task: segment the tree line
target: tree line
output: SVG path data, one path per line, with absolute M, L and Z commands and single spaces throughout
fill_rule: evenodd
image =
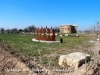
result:
M 33 25 L 32 25 L 30 26 L 29 26 L 23 29 L 16 29 L 18 28 L 8 29 L 0 28 L 0 33 L 10 33 L 14 34 L 21 33 L 28 33 L 35 32 L 35 29 L 37 29 L 37 27 Z M 54 27 L 56 33 L 59 33 L 60 32 L 59 27 Z

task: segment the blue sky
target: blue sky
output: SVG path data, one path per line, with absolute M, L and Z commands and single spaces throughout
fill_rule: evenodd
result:
M 95 24 L 96 24 L 96 20 L 100 21 L 100 0 L 0 0 L 0 27 L 2 27 L 6 29 L 10 28 L 22 28 L 22 29 L 31 25 L 35 25 L 37 27 L 41 27 L 41 26 L 45 27 L 46 26 L 51 27 L 60 26 L 60 24 L 78 24 L 78 28 L 79 30 L 83 30 L 88 29 Z

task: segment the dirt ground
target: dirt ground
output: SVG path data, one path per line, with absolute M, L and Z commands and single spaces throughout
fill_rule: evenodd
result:
M 96 54 L 98 54 L 98 53 L 100 50 L 100 41 L 98 41 L 94 40 L 96 41 L 90 40 L 90 44 L 91 43 L 94 45 L 89 49 Z
M 29 69 L 26 64 L 19 60 L 15 57 L 10 54 L 10 53 L 6 51 L 2 48 L 0 48 L 0 75 L 37 75 L 37 74 Z
M 13 51 L 11 51 L 9 52 L 10 47 L 9 46 L 4 44 L 1 42 L 0 43 L 0 75 L 45 75 L 40 72 L 40 73 L 41 74 L 37 73 L 37 71 L 31 69 L 33 68 L 35 69 L 38 68 L 36 67 L 41 68 L 40 66 L 42 65 L 38 66 L 34 66 L 34 64 L 38 65 L 38 63 L 34 61 L 34 58 L 23 58 L 25 57 Z M 90 40 L 90 42 L 94 44 L 90 49 L 89 47 L 90 50 L 94 52 L 95 56 L 93 57 L 93 61 L 95 58 L 95 62 L 96 63 L 92 64 L 93 71 L 94 70 L 93 74 L 90 75 L 100 75 L 100 61 L 97 60 L 100 60 L 100 58 L 98 57 L 100 57 L 99 53 L 100 47 L 100 41 L 96 41 Z M 66 74 L 53 74 L 56 75 L 68 75 Z M 69 75 L 73 74 L 71 73 L 67 74 Z M 47 75 L 49 74 L 44 74 Z M 33 61 L 35 62 L 32 62 Z

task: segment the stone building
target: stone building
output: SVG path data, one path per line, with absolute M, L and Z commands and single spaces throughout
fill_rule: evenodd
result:
M 60 28 L 60 33 L 77 33 L 77 29 L 78 31 L 77 26 L 77 25 L 65 24 L 66 25 L 61 25 Z

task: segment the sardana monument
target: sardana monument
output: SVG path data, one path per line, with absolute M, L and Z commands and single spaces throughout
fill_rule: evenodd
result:
M 54 42 L 59 42 L 57 41 L 56 41 L 55 36 L 56 38 L 55 34 L 55 30 L 51 27 L 52 28 L 48 28 L 47 26 L 44 28 L 42 27 L 35 30 L 35 38 L 31 40 L 34 41 L 47 42 L 51 42 L 49 43 Z

